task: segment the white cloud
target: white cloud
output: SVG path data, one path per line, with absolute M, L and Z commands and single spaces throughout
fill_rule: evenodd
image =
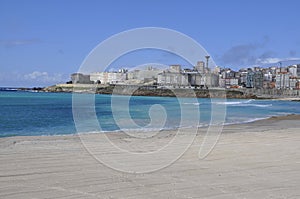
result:
M 280 62 L 282 59 L 278 58 L 260 58 L 256 60 L 256 63 L 261 64 L 271 64 Z
M 284 61 L 300 61 L 300 58 L 292 57 L 294 58 L 288 58 L 282 60 Z
M 65 82 L 70 80 L 70 76 L 68 74 L 54 73 L 50 73 L 42 71 L 36 71 L 28 73 L 22 73 L 17 71 L 13 71 L 11 72 L 1 72 L 0 75 L 0 86 L 7 86 L 26 87 L 47 86 L 48 86 L 60 83 L 65 83 Z
M 44 78 L 46 77 L 47 79 L 48 74 L 47 72 L 43 72 L 35 71 L 29 74 L 24 75 L 24 78 L 28 80 L 34 80 L 38 78 Z
M 297 61 L 300 62 L 300 58 L 293 57 L 291 58 L 279 58 L 273 57 L 269 57 L 267 58 L 260 58 L 256 60 L 256 63 L 259 64 L 276 64 L 280 62 L 293 62 Z
M 63 74 L 55 73 L 57 74 L 49 74 L 46 72 L 34 71 L 34 72 L 27 74 L 26 74 L 23 76 L 24 80 L 34 81 L 48 83 L 46 82 L 57 83 L 65 81 L 65 78 Z

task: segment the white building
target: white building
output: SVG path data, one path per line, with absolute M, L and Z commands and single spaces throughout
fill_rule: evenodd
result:
M 216 66 L 213 71 L 214 74 L 220 74 L 221 70 L 222 69 L 218 66 Z
M 163 72 L 163 70 L 150 67 L 149 67 L 145 70 L 135 70 L 128 72 L 128 79 L 129 81 L 133 80 L 137 80 L 141 82 L 147 83 L 148 82 L 155 81 L 156 83 L 158 76 L 158 74 L 162 72 Z
M 290 87 L 289 82 L 290 75 L 289 74 L 285 72 L 286 73 L 280 73 L 276 75 L 276 82 L 275 87 L 278 89 L 285 89 Z
M 219 85 L 219 75 L 211 73 L 208 73 L 202 74 L 197 71 L 193 70 L 186 70 L 179 72 L 177 71 L 179 70 L 167 70 L 163 72 L 158 74 L 158 82 L 157 80 L 158 85 L 164 86 L 181 87 L 191 87 L 189 86 L 196 87 L 218 87 Z
M 90 74 L 90 80 L 95 83 L 108 84 L 113 84 L 124 83 L 126 81 L 127 77 L 127 73 L 121 72 L 95 72 Z
M 74 73 L 72 74 L 71 75 L 71 80 L 73 84 L 88 84 L 93 83 L 90 80 L 90 75 L 79 73 Z
M 271 72 L 268 72 L 263 74 L 264 75 L 264 79 L 262 80 L 267 81 L 272 81 L 273 76 Z
M 219 81 L 219 87 L 224 88 L 228 88 L 234 86 L 238 86 L 239 80 L 238 78 L 227 78 L 223 79 L 225 78 L 220 78 Z
M 107 82 L 107 77 L 104 81 L 104 73 L 102 72 L 93 72 L 95 73 L 91 73 L 90 76 L 90 81 L 94 82 L 95 83 L 100 82 L 102 83 Z
M 288 67 L 288 71 L 291 75 L 293 77 L 297 77 L 297 65 L 293 65 Z
M 180 73 L 181 71 L 181 65 L 170 65 L 170 70 L 171 72 L 175 72 Z
M 296 77 L 290 77 L 289 80 L 289 88 L 294 89 L 297 87 L 297 82 L 300 80 Z
M 168 71 L 164 71 L 164 72 L 158 74 L 157 82 L 159 86 L 183 87 L 189 86 L 189 79 L 188 74 L 182 73 L 177 73 Z
M 208 73 L 204 75 L 205 79 L 205 86 L 212 87 L 218 87 L 219 85 L 219 75 L 212 73 Z
M 197 71 L 202 74 L 204 74 L 206 71 L 205 63 L 202 61 L 198 61 L 196 66 L 194 67 L 196 71 Z

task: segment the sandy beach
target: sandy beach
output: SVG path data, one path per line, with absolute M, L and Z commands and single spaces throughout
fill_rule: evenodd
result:
M 198 154 L 203 141 L 206 129 L 200 129 L 192 144 L 188 149 L 178 160 L 162 169 L 147 173 L 134 173 L 122 172 L 103 164 L 92 155 L 84 146 L 81 138 L 76 135 L 64 136 L 16 137 L 0 138 L 0 198 L 134 198 L 231 198 L 300 198 L 300 121 L 300 116 L 296 115 L 276 117 L 251 123 L 225 126 L 221 135 L 212 151 L 203 159 L 199 159 Z M 122 147 L 127 147 L 136 152 L 142 152 L 155 150 L 159 146 L 167 142 L 175 136 L 175 131 L 167 131 L 137 144 L 135 138 L 117 133 L 110 133 L 109 138 L 115 143 Z M 126 164 L 126 158 L 105 149 L 97 152 L 106 155 L 111 153 L 111 157 L 120 157 L 114 161 Z M 91 134 L 83 137 L 88 141 L 94 141 L 98 145 L 104 144 L 104 140 L 98 141 L 99 134 Z M 184 129 L 180 136 L 181 140 L 189 139 L 191 129 Z M 164 158 L 164 154 L 143 163 L 151 165 Z M 139 169 L 141 165 L 131 163 L 132 171 Z

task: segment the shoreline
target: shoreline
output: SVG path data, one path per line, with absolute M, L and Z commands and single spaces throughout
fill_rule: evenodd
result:
M 298 120 L 300 121 L 300 114 L 287 114 L 289 115 L 277 116 L 271 116 L 266 118 L 260 119 L 256 119 L 252 121 L 247 121 L 239 123 L 231 123 L 222 125 L 222 130 L 231 129 L 237 127 L 243 127 L 247 128 L 256 126 L 260 126 L 260 127 L 267 123 L 269 124 L 273 124 L 277 122 L 283 121 Z M 28 135 L 14 136 L 0 137 L 0 142 L 2 138 L 3 139 L 10 139 L 34 138 L 32 139 L 38 138 L 36 139 L 43 138 L 59 138 L 78 137 L 88 135 L 108 134 L 111 135 L 119 135 L 123 134 L 123 130 L 116 130 L 114 131 L 90 132 L 78 133 L 71 134 L 49 135 Z M 200 130 L 206 129 L 211 125 L 204 125 L 206 126 L 192 127 L 176 127 L 168 129 L 163 129 L 157 131 L 159 132 L 172 132 L 180 130 L 187 131 L 191 131 L 191 130 L 196 128 Z M 157 130 L 151 130 L 153 129 L 146 130 L 146 132 L 145 129 L 141 130 L 142 133 L 150 133 L 154 131 L 156 132 Z M 136 132 L 141 131 L 138 129 L 132 129 L 132 132 Z M 219 125 L 213 125 L 211 126 L 215 126 L 219 127 Z M 131 132 L 131 130 L 128 131 Z M 228 133 L 228 131 L 225 132 Z
M 249 93 L 246 88 L 240 89 L 216 88 L 203 89 L 197 88 L 158 88 L 154 86 L 140 85 L 105 85 L 83 84 L 77 84 L 76 86 L 71 84 L 60 84 L 52 86 L 46 87 L 22 88 L 13 88 L 13 90 L 0 90 L 6 92 L 22 92 L 45 93 L 65 93 L 88 94 L 95 94 L 114 95 L 112 94 L 131 96 L 138 96 L 161 97 L 179 97 L 188 98 L 192 97 L 201 98 L 216 98 L 239 99 L 251 99 L 268 100 L 291 101 L 300 101 L 300 96 L 294 96 L 288 95 L 284 96 L 272 95 L 261 95 L 257 93 Z M 174 90 L 177 94 L 175 96 Z

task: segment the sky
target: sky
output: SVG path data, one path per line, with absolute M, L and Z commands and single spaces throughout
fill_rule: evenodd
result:
M 120 32 L 136 28 L 151 27 L 161 27 L 178 31 L 192 38 L 204 47 L 211 56 L 217 65 L 236 69 L 258 65 L 277 65 L 280 60 L 283 64 L 289 64 L 288 60 L 300 63 L 300 25 L 299 14 L 300 1 L 296 0 L 212 0 L 208 1 L 196 0 L 85 0 L 0 0 L 0 87 L 23 87 L 46 86 L 68 81 L 71 73 L 77 72 L 80 66 L 86 57 L 100 42 Z M 168 65 L 178 61 L 175 57 L 163 52 L 150 53 L 146 51 L 133 57 L 123 60 L 122 67 L 132 67 L 137 64 L 157 62 Z

